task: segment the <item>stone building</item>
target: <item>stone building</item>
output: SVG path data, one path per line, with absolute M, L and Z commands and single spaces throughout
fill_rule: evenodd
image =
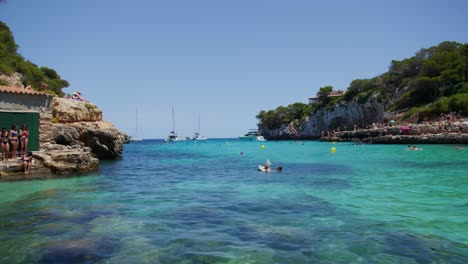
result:
M 22 88 L 7 86 L 0 86 L 0 130 L 4 125 L 9 131 L 15 123 L 20 128 L 25 123 L 28 127 L 29 132 L 28 149 L 34 151 L 39 150 L 39 122 L 40 112 L 51 107 L 52 101 L 52 96 L 48 94 L 30 89 L 31 88 Z

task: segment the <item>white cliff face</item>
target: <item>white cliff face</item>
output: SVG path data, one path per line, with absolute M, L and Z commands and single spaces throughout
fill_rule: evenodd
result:
M 366 103 L 360 104 L 354 100 L 346 104 L 337 104 L 333 109 L 327 110 L 320 110 L 309 116 L 306 119 L 301 126 L 301 133 L 303 137 L 319 137 L 322 131 L 326 132 L 334 130 L 352 130 L 355 125 L 364 127 L 369 124 L 381 122 L 385 115 L 385 107 L 383 103 L 379 103 L 376 98 L 371 97 Z
M 321 136 L 322 131 L 326 132 L 334 130 L 352 130 L 355 124 L 359 127 L 374 123 L 381 122 L 385 115 L 385 106 L 383 103 L 379 103 L 375 97 L 370 97 L 366 103 L 361 104 L 354 100 L 346 104 L 337 103 L 332 109 L 324 110 L 319 110 L 309 116 L 297 127 L 292 124 L 284 125 L 277 129 L 266 129 L 260 125 L 260 132 L 268 139 L 308 139 L 317 138 Z

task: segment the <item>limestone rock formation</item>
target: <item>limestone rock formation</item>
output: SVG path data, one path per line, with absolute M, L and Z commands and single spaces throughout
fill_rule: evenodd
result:
M 108 122 L 102 120 L 102 111 L 98 109 L 94 105 L 84 102 L 62 98 L 53 98 L 53 106 L 51 109 L 42 109 L 40 116 L 39 131 L 40 151 L 35 151 L 33 154 L 34 161 L 31 170 L 32 174 L 24 175 L 23 172 L 22 163 L 17 160 L 12 160 L 9 162 L 3 162 L 0 167 L 0 174 L 1 180 L 13 179 L 11 180 L 28 179 L 33 175 L 36 175 L 52 173 L 57 174 L 80 173 L 97 170 L 99 166 L 99 159 L 114 159 L 118 157 L 122 154 L 124 144 L 129 142 L 129 136 L 114 127 L 112 123 Z
M 58 174 L 86 172 L 96 170 L 99 166 L 99 160 L 92 155 L 90 149 L 85 147 L 80 147 L 79 145 L 71 146 L 67 146 L 56 144 L 47 143 L 42 146 L 43 149 L 39 152 L 34 153 L 34 157 L 43 164 L 44 167 L 48 168 L 52 172 Z
M 17 87 L 22 88 L 24 88 L 24 86 L 21 81 L 22 75 L 19 73 L 15 73 L 10 75 L 0 74 L 0 82 L 1 80 L 4 84 L 4 85 Z
M 54 98 L 53 104 L 54 106 L 51 111 L 46 111 L 41 114 L 41 136 L 40 140 L 42 145 L 48 143 L 53 143 L 68 146 L 72 146 L 89 147 L 93 155 L 101 159 L 114 159 L 120 156 L 123 150 L 123 144 L 127 143 L 129 139 L 128 135 L 115 128 L 113 124 L 102 120 L 102 111 L 91 104 L 84 102 L 62 98 Z
M 102 121 L 102 111 L 93 104 L 76 100 L 72 100 L 64 98 L 59 98 L 55 97 L 53 103 L 52 112 L 56 122 L 61 123 L 87 122 Z
M 370 97 L 366 103 L 362 104 L 356 101 L 352 101 L 346 104 L 336 104 L 332 109 L 322 110 L 318 110 L 307 117 L 297 128 L 293 123 L 281 126 L 279 129 L 269 129 L 260 125 L 259 130 L 266 139 L 316 139 L 320 137 L 322 131 L 341 130 L 347 130 L 352 129 L 355 124 L 369 124 L 375 122 L 379 122 L 385 117 L 385 105 L 381 103 L 374 97 Z

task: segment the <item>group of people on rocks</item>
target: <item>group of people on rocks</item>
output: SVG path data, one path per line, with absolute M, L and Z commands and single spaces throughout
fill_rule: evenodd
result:
M 457 118 L 460 119 L 462 118 L 462 110 L 457 111 L 453 111 L 449 113 L 445 114 L 446 113 L 441 113 L 440 115 L 441 121 L 446 121 L 444 120 L 451 121 L 457 121 Z
M 74 91 L 72 94 L 67 96 L 68 99 L 82 101 L 82 102 L 86 102 L 86 101 L 79 91 Z
M 2 161 L 8 161 L 11 153 L 11 159 L 17 160 L 18 152 L 18 148 L 21 157 L 19 161 L 23 162 L 25 174 L 29 173 L 32 161 L 32 152 L 27 151 L 29 132 L 27 125 L 23 124 L 18 132 L 18 126 L 14 124 L 9 131 L 6 126 L 3 126 L 0 136 L 1 143 L 2 157 Z

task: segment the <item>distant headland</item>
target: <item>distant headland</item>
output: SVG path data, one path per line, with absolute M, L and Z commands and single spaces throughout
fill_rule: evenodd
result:
M 468 44 L 445 41 L 436 46 L 419 50 L 413 57 L 398 61 L 393 59 L 387 72 L 370 79 L 355 79 L 346 90 L 334 90 L 332 86 L 321 87 L 315 97 L 309 98 L 309 104 L 295 103 L 285 106 L 280 106 L 274 110 L 262 111 L 257 115 L 259 130 L 266 139 L 313 139 L 351 141 L 365 140 L 374 143 L 451 143 L 468 144 L 468 127 L 465 118 L 468 113 Z

